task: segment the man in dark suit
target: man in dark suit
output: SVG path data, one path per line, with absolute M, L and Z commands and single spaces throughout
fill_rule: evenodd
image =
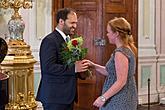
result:
M 73 105 L 76 98 L 77 78 L 77 73 L 80 72 L 86 71 L 88 66 L 86 62 L 82 61 L 77 61 L 73 66 L 68 68 L 67 66 L 63 64 L 60 54 L 60 53 L 62 46 L 66 41 L 67 36 L 70 35 L 74 34 L 75 30 L 77 26 L 77 16 L 74 10 L 73 10 L 69 8 L 65 8 L 58 11 L 56 16 L 57 26 L 55 30 L 44 38 L 42 41 L 40 49 L 40 54 L 41 74 L 41 81 L 39 87 L 37 96 L 37 100 L 42 102 L 44 109 L 45 110 L 73 110 Z

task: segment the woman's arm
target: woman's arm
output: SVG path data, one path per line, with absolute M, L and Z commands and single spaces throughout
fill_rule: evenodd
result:
M 116 82 L 108 89 L 109 90 L 102 95 L 107 99 L 108 99 L 117 93 L 123 88 L 127 81 L 128 71 L 128 60 L 126 56 L 120 52 L 116 52 L 115 55 L 115 66 L 117 78 Z
M 93 68 L 98 72 L 103 75 L 106 76 L 108 75 L 108 73 L 105 68 L 105 66 L 102 66 L 93 62 L 89 60 L 87 60 L 89 64 L 89 67 Z

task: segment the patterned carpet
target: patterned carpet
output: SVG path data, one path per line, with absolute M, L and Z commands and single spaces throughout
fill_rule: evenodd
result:
M 162 105 L 157 104 L 153 105 L 150 105 L 150 107 L 149 109 L 147 105 L 144 105 L 138 106 L 138 110 L 165 110 L 165 105 Z
M 150 105 L 150 109 L 148 109 L 148 106 L 146 105 L 139 105 L 137 110 L 161 110 L 165 110 L 165 105 L 153 104 L 155 105 Z M 74 108 L 74 110 L 88 110 L 90 109 L 78 108 Z M 96 107 L 95 109 L 91 109 L 94 110 L 98 110 Z

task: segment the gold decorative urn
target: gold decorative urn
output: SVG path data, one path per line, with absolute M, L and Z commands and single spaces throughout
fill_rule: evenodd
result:
M 28 0 L 1 0 L 0 5 L 0 7 L 5 9 L 10 8 L 14 9 L 14 13 L 8 23 L 8 27 L 10 35 L 10 38 L 7 44 L 8 44 L 8 52 L 5 58 L 1 64 L 1 68 L 3 73 L 5 73 L 10 76 L 9 77 L 9 102 L 5 107 L 6 110 L 35 110 L 37 106 L 34 95 L 34 64 L 36 61 L 32 55 L 32 53 L 30 49 L 30 46 L 25 43 L 23 39 L 23 33 L 25 26 L 25 25 L 21 17 L 21 15 L 19 15 L 19 9 L 23 7 L 23 8 L 27 9 L 32 7 L 32 1 Z

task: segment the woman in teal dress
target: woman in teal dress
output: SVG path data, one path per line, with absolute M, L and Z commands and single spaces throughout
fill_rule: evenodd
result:
M 89 62 L 89 66 L 95 69 L 101 74 L 105 76 L 106 76 L 101 96 L 97 98 L 93 104 L 95 106 L 100 108 L 100 110 L 137 110 L 137 106 L 138 98 L 135 80 L 134 76 L 136 67 L 136 63 L 137 49 L 134 44 L 133 38 L 131 34 L 131 27 L 127 20 L 125 18 L 119 17 L 121 18 L 115 18 L 109 21 L 107 27 L 107 36 L 109 40 L 110 43 L 115 45 L 116 47 L 111 56 L 111 57 L 107 63 L 106 66 L 102 66 L 87 60 Z

